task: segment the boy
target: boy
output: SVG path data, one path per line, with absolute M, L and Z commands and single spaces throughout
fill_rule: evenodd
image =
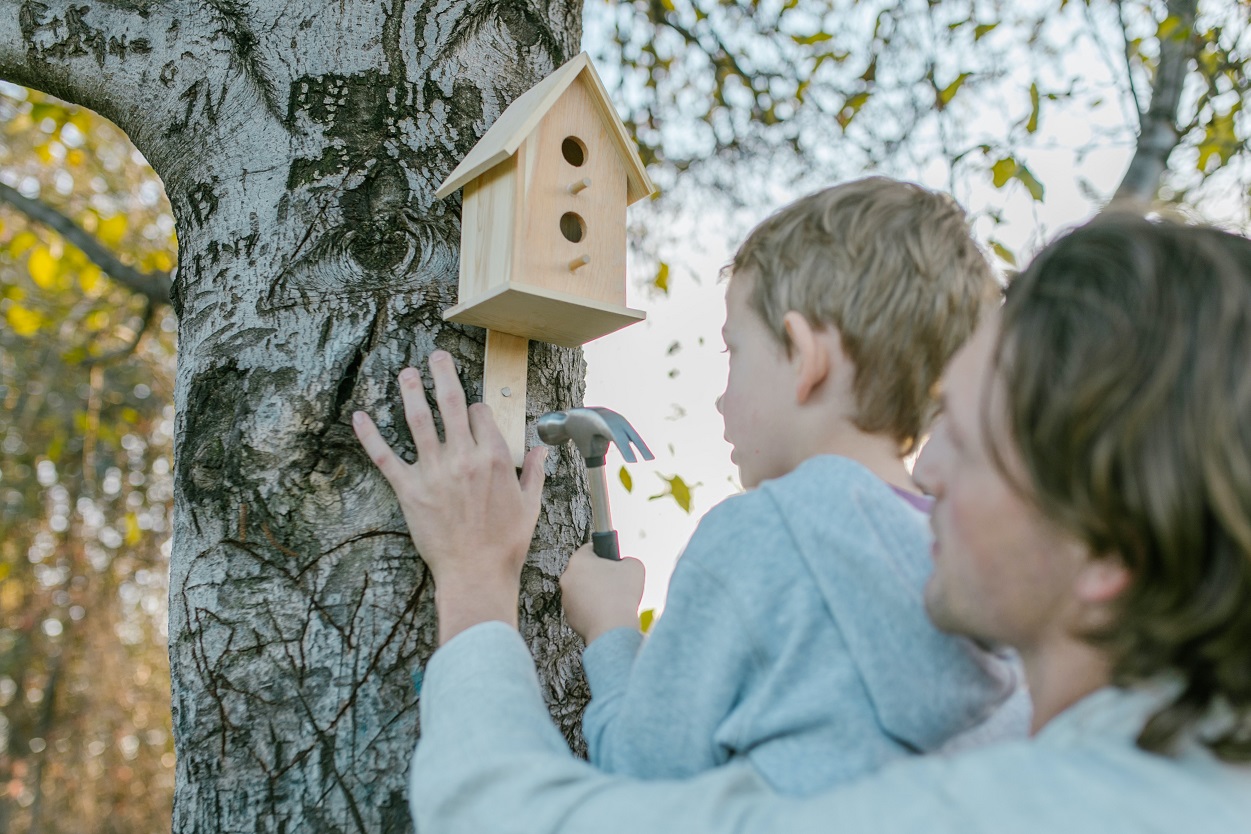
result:
M 1014 663 L 966 640 L 940 634 L 925 617 L 921 592 L 930 569 L 927 499 L 918 494 L 903 461 L 937 413 L 932 391 L 946 363 L 997 297 L 997 286 L 958 206 L 945 196 L 884 178 L 870 178 L 827 189 L 792 203 L 752 231 L 731 263 L 724 337 L 730 357 L 728 386 L 717 402 L 746 493 L 723 502 L 704 517 L 672 575 L 666 611 L 645 642 L 636 625 L 642 573 L 638 563 L 600 561 L 586 548 L 575 553 L 561 582 L 567 619 L 588 644 L 583 661 L 593 696 L 583 722 L 590 760 L 601 769 L 646 778 L 681 778 L 743 756 L 779 793 L 806 794 L 862 776 L 897 758 L 1027 732 L 1028 706 L 1020 689 Z

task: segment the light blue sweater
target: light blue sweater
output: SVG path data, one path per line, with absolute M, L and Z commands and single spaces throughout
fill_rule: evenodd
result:
M 934 751 L 986 720 L 1018 687 L 1015 665 L 964 640 L 939 633 L 923 613 L 922 589 L 931 567 L 927 518 L 861 465 L 843 457 L 824 456 L 808 460 L 791 473 L 722 503 L 705 516 L 679 561 L 671 582 L 666 610 L 646 640 L 632 628 L 610 631 L 587 648 L 583 660 L 593 697 L 583 721 L 590 761 L 602 770 L 644 778 L 688 777 L 742 757 L 779 793 L 808 794 L 863 775 L 910 754 Z M 1024 737 L 1028 729 L 1028 703 L 1023 694 L 983 737 Z
M 516 631 L 499 622 L 476 625 L 441 647 L 428 665 L 421 701 L 422 736 L 410 768 L 409 799 L 417 830 L 423 834 L 892 834 L 1246 834 L 1251 828 L 1251 767 L 1221 763 L 1200 746 L 1187 742 L 1174 758 L 1138 750 L 1133 738 L 1169 691 L 1106 689 L 1092 694 L 1051 721 L 1034 740 L 1003 743 L 955 756 L 912 757 L 856 782 L 807 799 L 781 797 L 769 790 L 750 765 L 734 762 L 689 781 L 642 781 L 604 774 L 572 756 L 546 710 L 528 650 Z

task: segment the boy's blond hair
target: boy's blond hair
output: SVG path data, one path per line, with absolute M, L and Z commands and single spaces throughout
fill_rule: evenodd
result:
M 981 313 L 999 297 L 998 285 L 982 251 L 972 239 L 965 213 L 952 198 L 911 184 L 876 176 L 827 188 L 792 203 L 758 225 L 738 249 L 730 266 L 731 275 L 751 280 L 750 304 L 789 351 L 783 316 L 793 309 L 815 325 L 833 325 L 840 331 L 843 349 L 854 364 L 855 425 L 863 431 L 894 437 L 903 453 L 910 452 L 935 417 L 937 405 L 933 390 L 947 362 L 974 329 Z

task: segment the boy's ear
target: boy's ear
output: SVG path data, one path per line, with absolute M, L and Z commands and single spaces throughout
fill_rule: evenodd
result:
M 806 403 L 813 393 L 829 376 L 831 369 L 831 358 L 819 333 L 803 315 L 796 311 L 789 311 L 783 318 L 784 327 L 790 343 L 790 357 L 792 366 L 796 369 L 795 384 L 796 403 L 802 405 Z
M 1099 605 L 1113 602 L 1125 592 L 1131 583 L 1131 572 L 1120 557 L 1113 555 L 1106 555 L 1099 557 L 1089 557 L 1079 570 L 1075 579 L 1074 592 L 1082 602 Z

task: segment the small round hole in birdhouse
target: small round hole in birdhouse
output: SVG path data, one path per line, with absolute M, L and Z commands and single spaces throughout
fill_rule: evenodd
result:
M 585 146 L 581 140 L 572 136 L 568 136 L 562 143 L 561 147 L 563 156 L 568 163 L 576 167 L 582 166 L 586 160 L 586 150 Z
M 564 237 L 569 241 L 575 243 L 580 242 L 585 234 L 585 224 L 582 218 L 578 214 L 571 212 L 566 212 L 560 219 L 560 229 Z

